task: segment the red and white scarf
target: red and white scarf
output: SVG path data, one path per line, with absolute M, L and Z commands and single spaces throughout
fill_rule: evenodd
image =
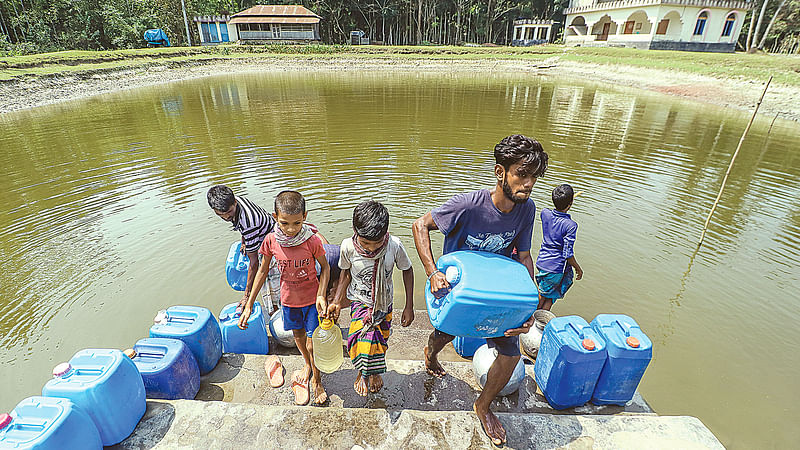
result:
M 354 234 L 352 241 L 355 249 L 358 254 L 363 257 L 374 261 L 372 277 L 371 295 L 372 305 L 371 323 L 365 323 L 365 329 L 370 329 L 383 321 L 388 312 L 393 300 L 389 289 L 388 282 L 384 268 L 384 259 L 387 252 L 390 235 L 387 231 L 382 240 L 381 246 L 374 251 L 370 252 L 361 247 L 358 242 L 358 235 Z
M 300 245 L 305 242 L 314 235 L 317 231 L 316 227 L 308 223 L 304 223 L 300 231 L 294 236 L 290 237 L 281 230 L 279 226 L 275 225 L 274 231 L 277 243 L 283 247 L 292 247 Z

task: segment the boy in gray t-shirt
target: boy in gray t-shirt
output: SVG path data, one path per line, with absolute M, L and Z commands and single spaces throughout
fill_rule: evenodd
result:
M 410 259 L 400 240 L 388 233 L 389 216 L 386 208 L 378 202 L 367 201 L 360 204 L 354 209 L 353 220 L 354 237 L 343 240 L 340 250 L 339 265 L 341 271 L 335 304 L 329 307 L 328 315 L 338 316 L 338 311 L 350 300 L 351 320 L 347 342 L 348 353 L 358 373 L 353 387 L 359 395 L 366 396 L 367 392 L 378 392 L 383 386 L 382 373 L 386 372 L 385 356 L 391 326 L 393 294 L 392 273 L 395 266 L 402 271 L 406 300 L 401 321 L 403 327 L 410 325 L 414 318 L 413 305 L 413 271 Z

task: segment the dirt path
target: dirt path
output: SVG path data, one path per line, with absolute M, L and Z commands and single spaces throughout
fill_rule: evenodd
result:
M 352 71 L 463 72 L 533 73 L 631 87 L 668 94 L 715 105 L 751 111 L 763 87 L 759 82 L 716 78 L 699 75 L 617 65 L 613 66 L 561 61 L 557 56 L 543 61 L 480 59 L 474 60 L 376 57 L 367 59 L 344 56 L 306 57 L 279 56 L 226 59 L 211 58 L 182 61 L 156 61 L 127 68 L 90 70 L 52 76 L 32 77 L 0 83 L 0 114 L 109 92 L 214 75 L 248 72 L 301 71 L 337 72 Z M 766 117 L 780 113 L 781 118 L 800 122 L 800 88 L 781 85 L 772 85 L 760 110 Z

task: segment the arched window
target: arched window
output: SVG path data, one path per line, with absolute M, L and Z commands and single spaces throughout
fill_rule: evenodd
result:
M 693 35 L 702 35 L 704 31 L 705 26 L 708 16 L 707 12 L 704 11 L 699 14 L 694 31 Z
M 731 35 L 734 27 L 736 18 L 734 13 L 730 13 L 727 17 L 725 21 L 722 33 L 722 36 L 726 37 Z

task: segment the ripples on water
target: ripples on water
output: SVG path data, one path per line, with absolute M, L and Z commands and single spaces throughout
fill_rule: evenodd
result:
M 456 193 L 493 185 L 491 147 L 513 131 L 538 137 L 552 157 L 549 171 L 533 190 L 538 207 L 548 206 L 551 187 L 566 181 L 582 192 L 571 212 L 580 225 L 577 253 L 587 275 L 554 310 L 558 314 L 579 314 L 589 319 L 599 312 L 626 312 L 635 317 L 657 342 L 654 361 L 642 386 L 645 397 L 662 413 L 699 415 L 726 443 L 784 444 L 787 436 L 764 423 L 785 423 L 773 411 L 797 411 L 796 405 L 778 400 L 800 396 L 791 377 L 800 365 L 793 350 L 781 344 L 765 353 L 758 340 L 773 342 L 768 324 L 778 324 L 789 341 L 800 338 L 796 325 L 800 246 L 800 162 L 796 155 L 797 124 L 779 123 L 767 137 L 765 123 L 757 121 L 735 166 L 701 252 L 690 261 L 704 221 L 747 119 L 746 114 L 681 102 L 660 96 L 530 77 L 461 75 L 286 74 L 224 77 L 161 86 L 0 116 L 0 159 L 5 173 L 0 185 L 0 256 L 3 262 L 0 308 L 0 376 L 22 390 L 0 390 L 0 408 L 11 409 L 21 394 L 36 394 L 53 364 L 88 346 L 127 347 L 145 334 L 153 312 L 174 303 L 203 304 L 215 311 L 237 299 L 221 278 L 224 255 L 236 235 L 206 207 L 205 190 L 222 182 L 271 209 L 273 195 L 286 188 L 298 189 L 308 198 L 311 218 L 333 242 L 350 235 L 351 208 L 365 198 L 386 202 L 392 216 L 391 232 L 400 236 L 415 261 L 410 222 Z M 417 307 L 422 307 L 423 270 L 416 261 Z M 746 386 L 738 399 L 719 385 Z M 757 312 L 759 330 L 740 328 Z M 434 235 L 434 248 L 440 248 L 442 236 Z M 540 242 L 538 219 L 533 245 Z M 751 385 L 758 376 L 765 386 Z

